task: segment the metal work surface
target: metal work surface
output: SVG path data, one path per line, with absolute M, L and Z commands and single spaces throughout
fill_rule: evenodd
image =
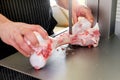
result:
M 24 57 L 24 56 L 19 53 L 17 53 L 4 59 L 0 61 L 0 66 L 6 67 L 13 70 L 32 77 L 42 80 L 120 80 L 120 39 L 116 37 L 113 37 L 109 40 L 104 40 L 106 41 L 101 40 L 98 47 L 96 48 L 91 48 L 81 47 L 75 46 L 70 49 L 67 45 L 62 46 L 57 49 L 54 52 L 48 61 L 47 65 L 42 69 L 41 70 L 37 70 L 33 69 L 29 63 L 29 59 Z

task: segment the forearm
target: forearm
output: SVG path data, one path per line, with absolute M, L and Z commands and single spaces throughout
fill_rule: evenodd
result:
M 60 6 L 66 9 L 68 9 L 69 6 L 68 5 L 70 0 L 56 0 L 56 3 Z M 72 0 L 72 6 L 74 6 L 78 4 L 77 0 Z
M 11 21 L 10 20 L 6 18 L 6 17 L 1 14 L 0 15 L 0 24 L 7 22 Z
M 66 9 L 68 9 L 68 0 L 56 0 L 56 3 L 60 6 Z
M 5 26 L 3 26 L 4 24 L 5 23 L 10 22 L 10 20 L 6 18 L 6 17 L 1 14 L 0 15 L 0 40 L 1 38 L 2 33 L 1 32 L 3 31 L 3 27 Z

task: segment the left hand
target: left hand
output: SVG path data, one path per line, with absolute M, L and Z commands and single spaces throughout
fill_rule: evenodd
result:
M 78 17 L 84 17 L 90 21 L 93 26 L 94 20 L 94 18 L 92 14 L 91 9 L 85 6 L 80 4 L 78 1 L 79 0 L 72 0 L 72 13 L 73 21 L 74 25 L 78 20 Z M 66 9 L 70 8 L 69 7 L 68 4 L 69 0 L 56 0 L 58 5 Z
M 90 8 L 86 7 L 83 5 L 77 4 L 73 4 L 72 11 L 73 21 L 75 24 L 78 20 L 78 17 L 85 17 L 85 18 L 89 20 L 87 21 L 90 21 L 93 26 L 94 21 L 94 17 L 93 16 Z

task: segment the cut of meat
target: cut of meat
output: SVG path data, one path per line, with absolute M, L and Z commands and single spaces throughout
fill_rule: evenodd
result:
M 97 47 L 99 42 L 100 36 L 99 28 L 100 27 L 96 26 L 92 28 L 91 29 L 91 25 L 90 23 L 87 19 L 83 18 L 82 19 L 78 21 L 75 25 L 73 25 L 72 31 L 72 35 L 70 35 L 68 31 L 65 32 L 59 35 L 54 38 L 53 38 L 49 36 L 49 39 L 45 40 L 41 37 L 39 33 L 35 32 L 34 32 L 39 42 L 40 46 L 37 48 L 33 48 L 35 51 L 33 55 L 31 55 L 30 60 L 31 65 L 35 68 L 38 69 L 43 68 L 46 63 L 47 60 L 55 49 L 60 46 L 62 45 L 69 44 L 84 46 L 88 46 L 88 48 L 92 47 L 90 46 Z

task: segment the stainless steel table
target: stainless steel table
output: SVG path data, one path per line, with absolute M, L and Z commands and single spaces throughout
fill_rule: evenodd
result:
M 100 40 L 99 46 L 95 48 L 91 48 L 81 47 L 75 46 L 71 48 L 67 47 L 67 45 L 62 46 L 55 50 L 51 57 L 49 59 L 46 66 L 43 68 L 39 70 L 34 70 L 36 69 L 32 68 L 29 62 L 29 59 L 25 57 L 19 53 L 17 53 L 6 58 L 0 61 L 0 66 L 4 67 L 17 72 L 20 73 L 27 75 L 27 76 L 42 80 L 120 80 L 120 40 L 118 37 L 114 36 L 110 38 L 112 39 L 106 40 Z M 21 79 L 24 80 L 28 80 L 26 79 Z

